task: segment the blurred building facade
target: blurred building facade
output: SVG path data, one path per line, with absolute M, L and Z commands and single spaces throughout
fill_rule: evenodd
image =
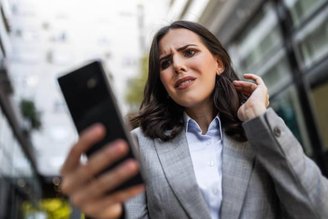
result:
M 12 45 L 9 38 L 10 28 L 10 12 L 7 1 L 1 0 L 0 5 L 0 86 L 0 176 L 0 219 L 11 218 L 23 218 L 28 208 L 38 209 L 38 203 L 41 197 L 41 182 L 37 172 L 35 158 L 34 160 L 33 148 L 28 136 L 24 128 L 24 123 L 17 105 L 11 100 L 15 91 L 12 82 L 7 63 L 12 49 Z
M 206 26 L 218 37 L 230 54 L 236 71 L 240 74 L 250 72 L 258 74 L 263 78 L 269 89 L 271 105 L 283 119 L 303 145 L 305 153 L 315 160 L 325 175 L 328 175 L 328 103 L 327 99 L 328 89 L 328 0 L 220 0 L 198 1 L 194 0 L 171 0 L 171 10 L 176 11 L 174 19 L 184 19 L 198 22 Z M 192 7 L 202 1 L 201 10 L 195 12 Z
M 0 0 L 1 15 L 0 20 L 0 191 L 0 218 L 21 218 L 23 202 L 36 207 L 41 195 L 51 197 L 55 195 L 52 176 L 56 174 L 67 150 L 76 137 L 70 120 L 57 93 L 51 91 L 56 89 L 55 80 L 59 72 L 66 72 L 68 67 L 84 59 L 100 56 L 109 62 L 109 67 L 113 72 L 127 76 L 137 73 L 137 59 L 147 46 L 142 44 L 150 39 L 148 31 L 178 19 L 184 19 L 199 22 L 209 28 L 221 41 L 232 57 L 235 68 L 238 73 L 252 72 L 262 76 L 269 88 L 271 105 L 285 121 L 303 145 L 306 153 L 317 162 L 323 172 L 327 175 L 328 157 L 328 102 L 325 97 L 328 93 L 328 0 L 170 0 L 167 17 L 162 20 L 142 23 L 141 17 L 155 12 L 159 4 L 167 5 L 161 1 L 154 8 L 140 7 L 135 12 L 127 11 L 125 7 L 120 11 L 109 11 L 104 7 L 102 13 L 117 15 L 120 20 L 126 20 L 128 24 L 124 26 L 117 25 L 114 17 L 108 18 L 101 16 L 94 20 L 98 24 L 105 24 L 105 28 L 100 26 L 96 29 L 94 38 L 87 34 L 80 36 L 70 35 L 70 23 L 76 18 L 66 10 L 44 17 L 35 14 L 33 8 L 37 7 L 36 1 L 10 0 Z M 22 130 L 23 122 L 13 96 L 20 97 L 30 97 L 36 101 L 38 106 L 43 105 L 43 116 L 47 129 L 34 135 L 34 141 L 38 143 L 34 151 L 30 142 Z M 42 188 L 36 169 L 36 163 L 32 154 L 42 154 L 46 146 L 49 147 L 40 160 L 41 173 L 50 175 L 45 184 L 49 187 Z M 82 27 L 91 27 L 90 14 L 85 14 Z M 89 45 L 81 45 L 81 37 L 90 38 Z M 127 81 L 115 79 L 119 88 Z M 120 29 L 127 30 L 126 34 L 118 34 Z M 87 12 L 88 4 L 82 4 Z M 6 64 L 10 56 L 11 65 Z M 74 1 L 67 1 L 67 4 L 74 4 Z M 122 45 L 122 40 L 126 42 L 124 49 Z M 122 52 L 127 50 L 132 52 L 128 54 Z M 16 72 L 12 78 L 10 72 Z M 115 64 L 120 71 L 115 71 Z M 146 0 L 143 2 L 153 2 L 153 0 Z M 115 36 L 108 36 L 109 32 Z M 95 47 L 97 51 L 90 50 Z
M 22 218 L 21 208 L 27 209 L 39 207 L 39 213 L 45 212 L 46 205 L 64 218 L 63 212 L 73 218 L 81 218 L 80 214 L 77 209 L 71 208 L 67 210 L 67 203 L 63 202 L 62 195 L 58 192 L 59 170 L 71 146 L 77 138 L 75 130 L 56 81 L 57 76 L 67 73 L 91 59 L 102 59 L 116 92 L 119 103 L 123 107 L 125 86 L 128 79 L 139 72 L 139 61 L 144 54 L 145 41 L 152 29 L 157 29 L 155 21 L 150 19 L 158 17 L 165 13 L 167 1 L 160 1 L 154 4 L 152 0 L 137 1 L 124 0 L 119 2 L 103 0 L 83 1 L 74 0 L 70 1 L 62 0 L 55 1 L 15 0 L 1 0 L 1 23 L 0 27 L 1 41 L 1 86 L 1 99 L 4 93 L 6 102 L 1 100 L 1 106 L 8 107 L 8 111 L 1 111 L 0 117 L 0 163 L 4 163 L 3 168 L 20 176 L 27 174 L 34 183 L 32 187 L 20 178 L 19 185 L 27 191 L 32 189 L 30 197 L 23 199 L 29 201 L 28 205 L 13 192 L 4 193 L 2 189 L 6 190 L 1 177 L 0 204 L 0 218 Z M 40 113 L 42 125 L 41 129 L 37 131 L 31 130 L 21 117 L 18 106 L 23 98 L 33 102 Z M 29 132 L 29 136 L 34 145 L 28 140 L 21 143 L 20 138 L 16 139 L 14 131 L 19 130 L 23 125 Z M 22 166 L 16 167 L 19 156 L 26 160 L 26 165 L 31 163 L 31 170 L 16 170 Z M 15 129 L 11 130 L 11 117 L 7 117 L 7 112 L 15 112 Z M 2 75 L 2 69 L 7 73 Z M 9 201 L 18 199 L 15 203 Z M 48 212 L 54 218 L 59 218 Z M 2 158 L 8 156 L 7 160 Z
M 28 0 L 7 0 L 10 2 L 12 30 L 10 34 L 13 50 L 9 65 L 10 71 L 13 76 L 13 85 L 16 89 L 14 97 L 17 103 L 22 98 L 32 100 L 41 113 L 42 128 L 32 133 L 31 138 L 37 154 L 37 164 L 41 175 L 53 177 L 59 174 L 59 170 L 71 146 L 77 139 L 76 132 L 57 83 L 57 77 L 70 71 L 80 66 L 87 61 L 94 59 L 101 59 L 108 71 L 119 105 L 127 112 L 127 108 L 124 104 L 124 96 L 128 79 L 139 73 L 139 61 L 143 53 L 143 45 L 149 29 L 153 27 L 151 22 L 146 22 L 149 12 L 156 13 L 156 7 L 165 8 L 165 1 L 161 1 L 155 5 L 149 0 L 140 1 L 130 0 L 115 1 L 101 0 L 86 1 L 72 0 L 46 0 L 42 1 Z M 162 12 L 158 12 L 153 17 L 159 16 Z

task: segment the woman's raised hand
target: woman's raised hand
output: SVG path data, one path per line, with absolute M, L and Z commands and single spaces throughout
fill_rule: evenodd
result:
M 253 80 L 254 82 L 245 81 L 241 81 L 237 80 L 233 82 L 234 86 L 235 86 L 236 90 L 244 94 L 248 97 L 247 101 L 241 105 L 238 111 L 238 118 L 242 121 L 246 121 L 256 117 L 264 113 L 269 105 L 269 99 L 268 90 L 261 77 L 258 76 L 254 74 L 244 74 L 244 78 L 247 79 Z
M 138 194 L 144 190 L 144 185 L 135 186 L 121 191 L 110 192 L 115 188 L 125 181 L 138 173 L 139 169 L 137 161 L 133 160 L 128 160 L 109 171 L 99 176 L 99 173 L 107 167 L 126 155 L 129 149 L 125 141 L 119 140 L 111 143 L 91 156 L 86 162 L 81 162 L 81 155 L 94 144 L 102 139 L 105 135 L 105 129 L 100 123 L 92 126 L 82 133 L 77 143 L 71 149 L 65 161 L 61 170 L 62 179 L 61 188 L 62 192 L 68 196 L 71 202 L 87 215 L 97 218 L 119 218 L 122 214 L 123 210 L 122 203 L 128 199 Z

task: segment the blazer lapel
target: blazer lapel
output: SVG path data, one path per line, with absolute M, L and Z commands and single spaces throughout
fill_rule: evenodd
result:
M 168 142 L 163 142 L 155 139 L 155 147 L 161 163 L 163 169 L 167 179 L 173 191 L 190 218 L 210 218 L 209 211 L 197 184 L 196 179 L 193 168 L 191 157 L 189 151 L 187 140 L 184 132 L 182 131 L 179 135 L 172 140 Z
M 237 219 L 240 215 L 249 181 L 253 167 L 254 158 L 254 154 L 248 142 L 243 143 L 237 142 L 228 136 L 224 134 L 223 143 L 222 180 L 223 200 L 221 206 L 221 219 Z

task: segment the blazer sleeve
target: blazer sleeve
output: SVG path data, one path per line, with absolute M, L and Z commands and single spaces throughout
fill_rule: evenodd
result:
M 328 218 L 328 180 L 324 177 L 315 163 L 304 154 L 302 147 L 282 120 L 270 107 L 266 113 L 258 117 L 244 123 L 243 126 L 249 141 L 255 151 L 257 160 L 262 164 L 272 178 L 274 182 L 275 189 L 281 203 L 291 218 Z
M 146 196 L 146 192 L 144 192 L 130 199 L 124 203 L 124 218 L 127 219 L 149 219 L 148 212 Z M 133 151 L 134 151 L 135 156 L 139 158 L 139 161 L 142 168 L 142 165 L 139 154 L 140 152 L 139 140 L 139 136 L 143 134 L 140 128 L 137 128 L 133 130 L 132 129 L 131 133 L 135 141 L 135 147 Z

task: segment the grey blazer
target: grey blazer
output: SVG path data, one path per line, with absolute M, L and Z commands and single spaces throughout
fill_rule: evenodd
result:
M 223 140 L 222 186 L 223 198 L 219 215 L 221 219 L 251 219 L 290 218 L 328 218 L 328 180 L 322 176 L 320 171 L 313 161 L 305 156 L 301 146 L 284 123 L 271 108 L 265 114 L 243 124 L 249 142 L 239 143 L 225 134 Z M 210 218 L 209 210 L 198 187 L 196 180 L 185 134 L 184 131 L 168 143 L 145 137 L 140 129 L 133 130 L 138 142 L 141 167 L 145 182 L 146 189 L 144 193 L 132 199 L 125 204 L 126 218 L 179 219 L 190 218 L 205 219 Z

